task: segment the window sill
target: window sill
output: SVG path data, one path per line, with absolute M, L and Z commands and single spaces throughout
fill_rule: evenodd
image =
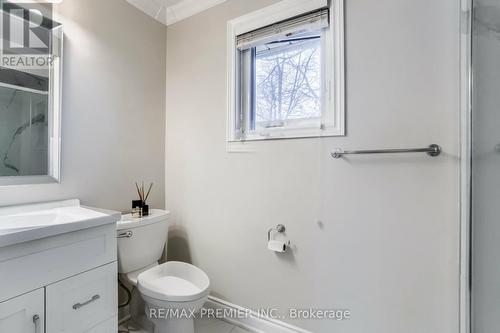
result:
M 267 136 L 255 135 L 249 136 L 244 139 L 240 140 L 227 140 L 227 153 L 247 153 L 254 152 L 258 149 L 256 149 L 260 142 L 271 141 L 295 140 L 302 139 L 316 139 L 336 137 L 344 137 L 346 133 L 339 131 L 326 131 L 322 130 L 321 133 L 309 134 L 297 134 L 285 133 L 282 135 L 275 134 Z

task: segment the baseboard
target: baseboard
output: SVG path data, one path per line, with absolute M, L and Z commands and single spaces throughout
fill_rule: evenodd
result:
M 256 313 L 245 308 L 220 299 L 210 295 L 208 300 L 204 307 L 211 309 L 221 309 L 235 312 L 237 311 L 249 313 L 251 314 L 243 318 L 232 318 L 228 317 L 219 319 L 226 321 L 231 324 L 245 329 L 252 332 L 259 333 L 313 333 L 281 321 L 260 316 Z

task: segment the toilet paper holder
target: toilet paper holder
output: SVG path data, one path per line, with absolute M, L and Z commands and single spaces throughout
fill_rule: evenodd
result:
M 277 233 L 282 234 L 286 231 L 286 227 L 284 225 L 280 224 L 277 225 L 277 226 L 268 230 L 268 237 L 267 237 L 268 242 L 271 241 L 271 237 L 273 232 Z M 288 246 L 290 245 L 290 240 L 289 240 L 285 243 L 287 247 Z

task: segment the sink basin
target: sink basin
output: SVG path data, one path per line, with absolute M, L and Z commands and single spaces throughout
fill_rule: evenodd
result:
M 67 200 L 62 201 L 6 207 L 0 207 L 0 247 L 7 246 L 70 232 L 117 222 L 122 215 L 118 212 L 81 206 L 79 200 Z

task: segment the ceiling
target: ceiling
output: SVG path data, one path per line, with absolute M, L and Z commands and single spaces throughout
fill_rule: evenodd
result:
M 126 1 L 153 18 L 166 25 L 170 25 L 194 15 L 217 5 L 226 1 L 227 0 L 126 0 Z

